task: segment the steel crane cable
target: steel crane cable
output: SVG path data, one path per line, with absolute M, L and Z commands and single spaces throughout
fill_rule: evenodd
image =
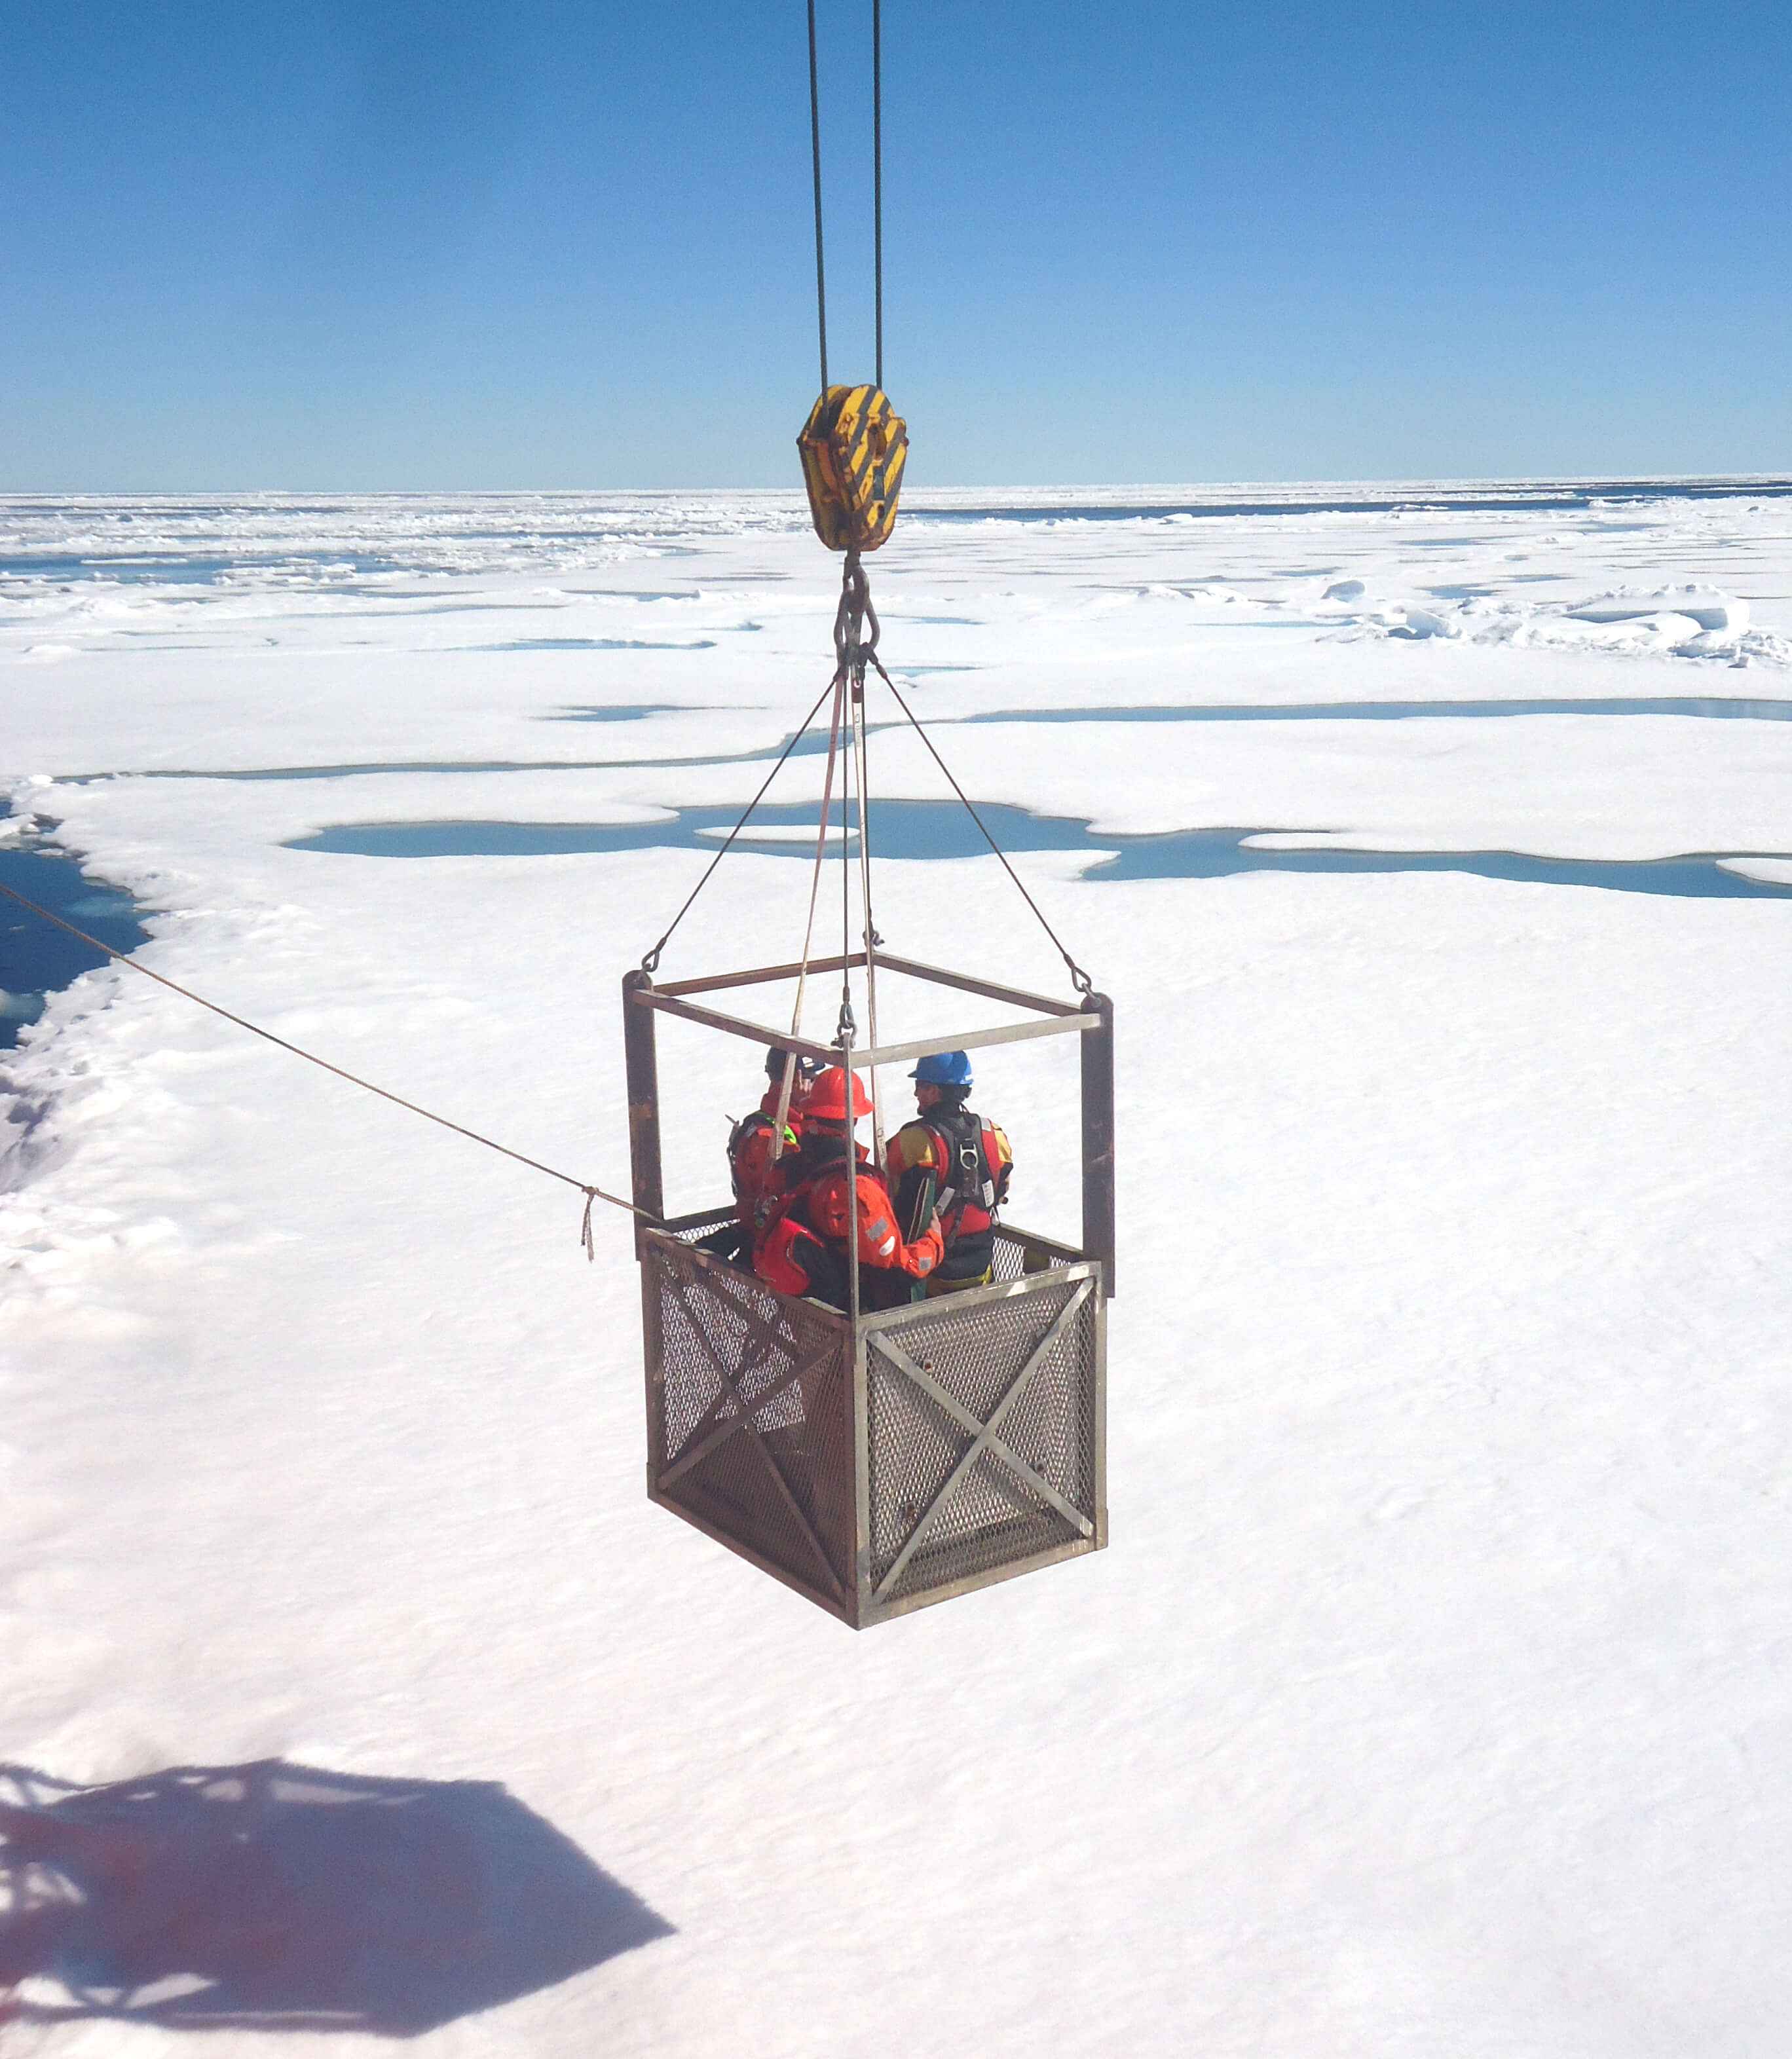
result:
M 894 694 L 898 704 L 1065 963 L 1077 992 L 1085 995 L 1093 991 L 1093 981 L 1065 947 L 876 655 L 878 624 L 861 565 L 855 551 L 847 556 L 840 611 L 836 619 L 835 643 L 843 667 L 858 659 L 858 709 L 862 710 L 862 674 L 868 660 Z M 881 0 L 872 0 L 874 226 L 875 380 L 880 392 L 883 386 L 883 326 L 881 79 Z M 822 392 L 828 388 L 818 56 L 814 0 L 807 0 L 807 17 L 818 328 Z M 874 938 L 870 890 L 869 797 L 862 721 L 854 725 L 858 801 L 868 983 L 871 981 Z M 870 618 L 871 639 L 848 651 L 842 647 L 842 627 L 854 599 Z M 842 991 L 842 1021 L 850 1023 L 850 986 Z M 850 950 L 850 922 L 842 952 Z
M 881 0 L 873 0 L 873 82 L 875 380 L 880 392 L 883 386 L 882 229 Z
M 1078 966 L 1029 893 L 990 830 L 874 651 L 867 654 L 870 662 L 883 681 L 948 783 L 1065 962 L 1077 992 L 1087 997 L 1094 990 L 1092 978 Z
M 873 666 L 1069 969 L 1074 990 L 1086 996 L 1094 984 L 1065 947 L 876 655 L 880 630 L 859 553 L 850 549 L 843 569 L 842 595 L 834 625 L 837 671 L 662 938 L 641 962 L 646 972 L 656 971 L 663 948 L 758 806 L 797 741 L 813 722 L 829 691 L 855 689 L 848 763 L 857 780 L 868 1006 L 874 1010 L 874 933 L 870 897 L 870 796 L 862 691 L 864 667 Z M 828 390 L 827 344 L 818 46 L 814 0 L 806 0 L 818 337 L 822 391 Z M 881 0 L 872 0 L 874 311 L 876 380 L 881 392 L 883 377 L 881 68 Z M 827 802 L 823 803 L 798 992 L 798 1010 L 807 966 L 817 890 L 827 833 Z M 842 876 L 842 958 L 850 958 L 850 879 Z M 841 1029 L 853 1029 L 849 967 L 842 966 Z M 835 722 L 830 741 L 827 792 L 830 794 L 840 715 L 837 699 Z M 842 855 L 843 876 L 850 874 L 843 797 Z M 861 641 L 867 622 L 870 638 Z
M 808 46 L 811 120 L 811 128 L 821 388 L 825 394 L 828 386 L 827 348 L 823 246 L 822 171 L 819 135 L 818 61 L 814 0 L 807 0 Z
M 830 679 L 786 746 L 762 786 L 737 820 L 727 838 L 660 938 L 642 959 L 642 970 L 651 974 L 656 971 L 664 947 L 721 862 L 731 849 L 777 775 L 814 721 L 822 703 L 834 690 L 836 681 Z
M 861 675 L 854 683 L 857 687 L 853 706 L 852 727 L 856 767 L 868 1034 L 874 1049 L 878 1041 L 875 950 L 881 940 L 875 928 L 872 897 L 870 795 L 868 759 L 868 741 Z M 871 1070 L 873 1139 L 875 1162 L 882 1164 L 884 1141 L 881 1086 L 875 1066 Z
M 799 1035 L 819 890 L 826 854 L 826 846 L 846 693 L 845 679 L 837 674 L 827 758 L 802 957 L 792 1018 L 791 1033 L 793 1038 Z
M 820 139 L 818 47 L 814 0 L 807 0 L 807 26 L 821 391 L 825 394 L 829 388 L 822 207 L 822 175 Z M 881 392 L 883 384 L 883 328 L 881 84 L 881 0 L 872 0 L 873 68 L 874 252 L 875 384 Z

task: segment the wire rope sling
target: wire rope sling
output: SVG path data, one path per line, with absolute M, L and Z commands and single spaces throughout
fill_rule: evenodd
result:
M 1113 1007 L 1065 947 L 878 657 L 879 626 L 862 559 L 890 538 L 906 460 L 907 429 L 883 392 L 881 4 L 872 6 L 876 348 L 874 384 L 829 383 L 815 0 L 807 0 L 821 388 L 798 443 L 810 513 L 820 541 L 844 556 L 830 679 L 665 930 L 622 984 L 634 1201 L 642 1280 L 650 1497 L 857 1629 L 1105 1545 L 1105 1313 L 1114 1265 Z M 1076 1244 L 1021 1229 L 986 1210 L 978 1224 L 990 1257 L 982 1276 L 890 1305 L 886 1279 L 867 1308 L 860 1272 L 890 1221 L 878 1068 L 1066 1033 L 1081 1045 L 1082 1227 Z M 1059 1000 L 895 955 L 873 920 L 866 672 L 882 683 L 1063 959 L 1075 998 Z M 744 1236 L 741 1200 L 668 1215 L 663 1189 L 656 1022 L 668 1015 L 783 1054 L 752 1135 L 775 1169 L 786 1148 L 801 1149 L 770 1223 L 788 1229 L 802 1193 L 810 1246 L 835 1249 L 830 1285 L 789 1281 L 766 1259 L 767 1223 Z M 655 978 L 671 937 L 828 704 L 820 811 L 800 954 L 792 961 L 661 982 Z M 892 1042 L 878 1033 L 879 975 L 997 1002 L 1022 1019 Z M 839 795 L 839 949 L 816 955 L 815 931 L 836 793 Z M 724 1011 L 738 990 L 794 982 L 788 1030 Z M 839 974 L 839 1009 L 831 1041 L 804 1030 L 811 979 Z M 800 1148 L 790 1126 L 799 1065 L 819 1076 L 806 1095 Z M 873 1152 L 856 1143 L 858 1119 L 870 1113 Z

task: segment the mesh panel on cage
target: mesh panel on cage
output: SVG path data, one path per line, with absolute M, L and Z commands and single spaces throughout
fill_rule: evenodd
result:
M 707 1456 L 669 1490 L 666 1498 L 696 1514 L 721 1531 L 811 1587 L 826 1587 L 826 1578 L 816 1553 L 781 1493 L 761 1452 L 744 1434 L 730 1439 Z
M 675 1456 L 726 1394 L 713 1357 L 704 1346 L 683 1297 L 683 1280 L 662 1251 L 651 1253 L 655 1324 L 658 1332 L 662 1448 L 667 1457 Z
M 982 1453 L 934 1519 L 885 1599 L 892 1601 L 1006 1565 L 1059 1545 L 1076 1542 L 1081 1534 L 1074 1525 L 1021 1480 L 992 1452 Z
M 685 1471 L 662 1483 L 663 1493 L 805 1583 L 826 1591 L 826 1575 L 790 1503 L 797 1503 L 842 1587 L 850 1584 L 854 1536 L 846 1348 L 843 1327 L 788 1300 L 750 1276 L 705 1264 L 682 1250 L 658 1248 L 659 1266 L 659 1322 L 664 1380 L 663 1455 L 668 1468 L 688 1452 Z M 747 1409 L 757 1439 L 744 1425 L 721 1368 Z
M 751 1357 L 745 1348 L 749 1330 L 737 1307 L 711 1294 L 700 1275 L 679 1274 L 669 1268 L 659 1302 L 665 1378 L 665 1453 L 668 1460 L 678 1457 L 691 1439 L 717 1417 L 729 1418 L 735 1411 L 719 1368 L 727 1368 L 750 1383 L 764 1371 L 766 1340 L 755 1337 L 759 1350 Z
M 664 1490 L 667 1495 L 814 1588 L 827 1590 L 827 1579 L 773 1471 L 774 1464 L 808 1523 L 842 1591 L 850 1589 L 854 1543 L 853 1470 L 846 1397 L 846 1354 L 838 1344 L 823 1360 L 806 1363 L 798 1375 L 803 1404 L 798 1420 L 762 1431 L 759 1440 L 739 1425 Z
M 686 1245 L 695 1245 L 705 1237 L 735 1220 L 733 1209 L 719 1209 L 704 1213 L 695 1221 L 668 1227 L 667 1233 Z
M 858 1588 L 852 1329 L 841 1316 L 782 1295 L 748 1272 L 692 1249 L 688 1236 L 647 1239 L 651 1445 L 658 1495 L 857 1622 L 1092 1538 L 1060 1503 L 1098 1520 L 1096 1432 L 1100 1387 L 1098 1293 L 1061 1270 L 1070 1260 L 1017 1236 L 998 1239 L 998 1267 L 1025 1284 L 1006 1296 L 952 1295 L 906 1306 L 864 1336 L 869 1592 Z M 954 1479 L 976 1437 L 1013 1388 L 994 1442 Z M 919 1381 L 885 1354 L 886 1344 L 923 1374 Z
M 871 1584 L 880 1587 L 934 1499 L 971 1445 L 974 1436 L 873 1343 L 868 1358 L 871 1491 Z M 884 1600 L 896 1600 L 1080 1539 L 1083 1531 L 993 1449 L 984 1451 L 933 1515 Z M 970 1306 L 946 1298 L 887 1330 L 887 1339 L 983 1424 L 1080 1292 L 1078 1281 L 1042 1282 L 1030 1292 Z M 1094 1519 L 1095 1301 L 1086 1293 L 1017 1392 L 1002 1420 L 998 1438 L 1088 1519 Z
M 994 1241 L 992 1253 L 991 1279 L 995 1283 L 1005 1283 L 1021 1276 L 1024 1261 L 1024 1248 L 1018 1241 L 1006 1236 L 998 1229 Z
M 1029 1293 L 980 1304 L 966 1304 L 949 1296 L 917 1306 L 916 1315 L 888 1331 L 889 1337 L 981 1422 L 986 1420 L 1019 1369 L 1056 1320 L 1075 1289 L 1074 1281 L 1053 1281 Z
M 703 1291 L 702 1304 L 728 1312 L 724 1319 L 731 1332 L 737 1323 L 743 1332 L 739 1356 L 730 1364 L 734 1384 L 761 1430 L 802 1420 L 801 1393 L 791 1379 L 795 1370 L 818 1352 L 824 1353 L 834 1348 L 834 1336 L 822 1325 L 806 1320 L 802 1312 L 756 1280 L 718 1268 L 695 1273 Z M 731 1401 L 724 1413 L 734 1414 Z M 765 1396 L 764 1406 L 752 1406 Z
M 737 1412 L 716 1368 L 727 1367 L 739 1394 L 750 1404 L 765 1396 L 765 1404 L 753 1412 L 761 1431 L 802 1420 L 801 1386 L 791 1376 L 806 1359 L 834 1349 L 836 1336 L 825 1325 L 751 1277 L 706 1268 L 663 1249 L 656 1255 L 659 1263 L 659 1317 L 664 1380 L 664 1456 L 670 1462 L 716 1423 L 732 1420 Z
M 870 1575 L 874 1587 L 882 1581 L 913 1530 L 973 1440 L 968 1433 L 874 1345 L 867 1352 L 870 1519 Z
M 1003 1420 L 1001 1440 L 1092 1521 L 1095 1516 L 1094 1432 L 1096 1305 L 1093 1295 L 1084 1300 Z
M 992 1260 L 992 1280 L 1002 1284 L 1034 1272 L 1053 1270 L 1075 1261 L 1061 1253 L 1049 1251 L 1043 1245 L 1030 1245 L 1025 1235 L 1006 1229 L 998 1225 L 995 1229 Z M 1036 1254 L 1030 1266 L 1027 1261 L 1029 1251 Z

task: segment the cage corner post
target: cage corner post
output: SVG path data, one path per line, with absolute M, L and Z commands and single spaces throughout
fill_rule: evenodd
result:
M 873 1591 L 869 1367 L 869 1332 L 862 1320 L 851 1334 L 850 1450 L 853 1464 L 854 1545 L 851 1626 L 856 1630 L 864 1628 Z
M 1092 994 L 1085 998 L 1084 1009 L 1099 1016 L 1099 1025 L 1081 1037 L 1083 1186 L 1082 1197 L 1082 1248 L 1086 1257 L 1100 1263 L 1105 1299 L 1112 1299 L 1116 1292 L 1115 1146 L 1113 1003 L 1105 994 Z
M 626 974 L 622 983 L 626 1084 L 629 1120 L 632 1200 L 655 1221 L 664 1217 L 654 1010 L 635 1002 L 635 994 L 653 985 L 644 969 Z M 647 1485 L 650 1499 L 659 1499 L 659 1480 L 664 1468 L 663 1344 L 660 1332 L 659 1297 L 653 1279 L 652 1252 L 643 1239 L 643 1217 L 633 1217 L 635 1249 L 639 1271 L 647 1432 Z
M 622 982 L 626 1085 L 628 1106 L 632 1191 L 634 1206 L 656 1223 L 663 1218 L 663 1197 L 655 1014 L 652 1008 L 637 1004 L 636 995 L 652 990 L 652 978 L 643 970 L 627 973 Z M 643 1256 L 641 1217 L 637 1216 L 635 1226 L 637 1257 Z

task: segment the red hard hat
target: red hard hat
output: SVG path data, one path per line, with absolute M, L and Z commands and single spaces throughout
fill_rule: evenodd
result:
M 810 1087 L 802 1105 L 805 1117 L 814 1119 L 839 1121 L 845 1120 L 845 1074 L 842 1068 L 832 1065 L 822 1070 Z M 857 1072 L 852 1077 L 854 1120 L 871 1113 L 872 1103 Z

